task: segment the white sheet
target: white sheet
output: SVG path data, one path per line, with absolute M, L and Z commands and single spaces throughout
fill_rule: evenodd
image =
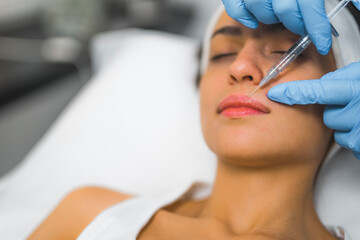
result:
M 194 40 L 164 33 L 131 30 L 118 33 L 119 48 L 113 63 L 96 76 L 69 107 L 39 144 L 17 169 L 0 181 L 0 239 L 22 239 L 34 229 L 66 193 L 77 187 L 88 185 L 104 186 L 125 192 L 138 193 L 145 193 L 175 185 L 195 174 L 200 179 L 211 181 L 215 164 L 215 158 L 205 145 L 201 135 L 195 81 L 197 66 L 196 54 L 198 46 Z

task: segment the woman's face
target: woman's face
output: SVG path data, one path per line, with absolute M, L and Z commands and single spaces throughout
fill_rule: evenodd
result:
M 324 126 L 322 118 L 323 112 L 323 107 L 318 105 L 298 106 L 289 106 L 277 103 L 268 99 L 266 94 L 270 88 L 278 84 L 297 80 L 318 79 L 328 72 L 335 70 L 335 64 L 332 55 L 321 56 L 312 45 L 281 74 L 269 84 L 258 90 L 250 99 L 246 98 L 258 85 L 269 69 L 285 51 L 289 49 L 299 37 L 285 29 L 280 25 L 260 25 L 258 29 L 248 29 L 223 13 L 215 28 L 211 42 L 210 57 L 208 67 L 201 80 L 200 85 L 201 113 L 203 134 L 208 145 L 217 156 L 227 161 L 255 166 L 284 161 L 302 162 L 317 159 L 321 160 L 324 156 L 330 143 L 332 132 Z

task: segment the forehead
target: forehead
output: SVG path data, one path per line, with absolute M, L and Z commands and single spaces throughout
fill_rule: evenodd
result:
M 225 10 L 218 20 L 212 33 L 212 38 L 213 38 L 219 35 L 232 36 L 248 36 L 250 35 L 259 37 L 265 35 L 269 35 L 276 36 L 278 35 L 285 36 L 295 41 L 299 38 L 299 36 L 287 30 L 282 24 L 278 24 L 266 25 L 260 23 L 258 29 L 251 29 L 246 27 L 240 23 L 234 20 L 226 14 Z

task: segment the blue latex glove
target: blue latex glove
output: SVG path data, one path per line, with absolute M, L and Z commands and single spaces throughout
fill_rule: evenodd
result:
M 324 0 L 223 0 L 224 5 L 229 16 L 240 22 L 250 28 L 257 28 L 259 21 L 266 24 L 272 24 L 282 22 L 286 28 L 295 33 L 304 36 L 308 34 L 321 54 L 327 54 L 330 50 L 332 38 L 331 37 L 331 27 L 326 14 L 324 4 Z M 360 9 L 360 2 L 353 0 L 354 4 Z
M 324 114 L 324 121 L 327 127 L 335 130 L 335 139 L 338 144 L 353 151 L 356 157 L 360 160 L 360 62 L 356 62 L 334 72 L 329 73 L 325 75 L 319 80 L 309 80 L 297 81 L 280 84 L 269 90 L 268 97 L 272 100 L 289 105 L 298 104 L 302 105 L 313 104 L 322 104 L 327 105 Z

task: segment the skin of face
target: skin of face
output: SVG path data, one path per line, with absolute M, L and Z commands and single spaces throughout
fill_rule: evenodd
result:
M 270 109 L 270 114 L 250 115 L 235 119 L 227 118 L 217 112 L 219 104 L 225 97 L 235 94 L 248 96 L 258 85 L 272 65 L 279 59 L 281 55 L 291 47 L 299 37 L 280 26 L 260 25 L 258 29 L 249 29 L 232 19 L 224 12 L 217 23 L 214 32 L 219 32 L 211 39 L 210 57 L 208 67 L 201 79 L 199 88 L 200 94 L 201 117 L 202 129 L 205 140 L 210 149 L 222 160 L 229 163 L 253 167 L 285 163 L 304 163 L 319 160 L 318 164 L 325 156 L 332 138 L 332 131 L 323 124 L 323 106 L 318 105 L 296 106 L 289 106 L 274 102 L 267 98 L 266 94 L 270 88 L 278 84 L 297 80 L 318 79 L 327 73 L 336 69 L 335 62 L 332 54 L 325 56 L 319 55 L 314 46 L 310 46 L 307 50 L 280 75 L 255 93 L 251 98 L 255 99 Z

